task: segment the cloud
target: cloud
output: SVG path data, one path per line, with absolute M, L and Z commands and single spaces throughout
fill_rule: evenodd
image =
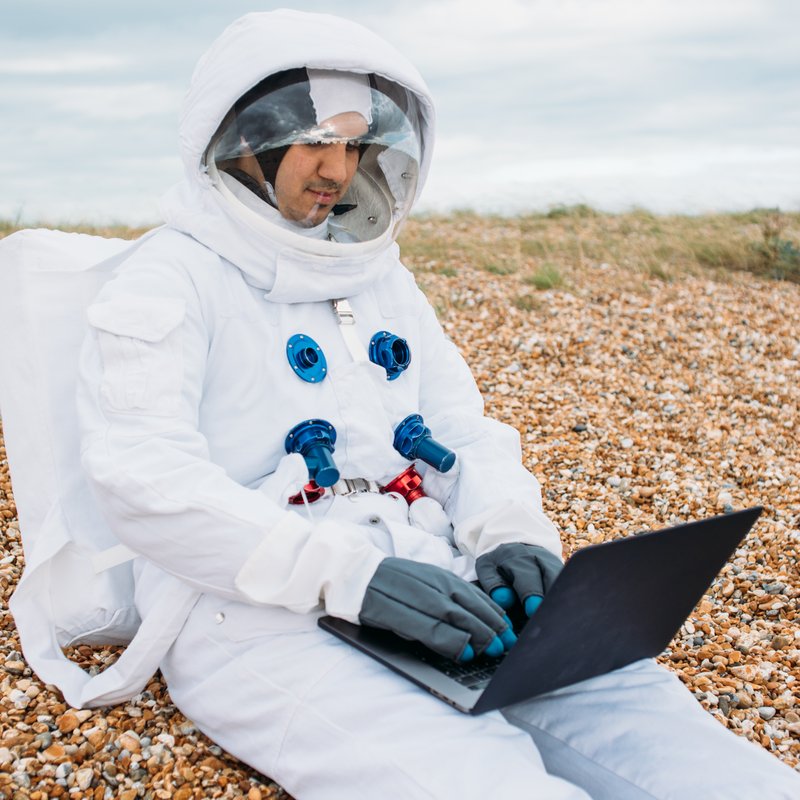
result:
M 135 120 L 167 114 L 177 117 L 177 113 L 182 97 L 182 92 L 162 84 L 148 82 L 142 83 L 107 85 L 79 85 L 63 87 L 46 93 L 50 95 L 49 100 L 54 110 L 71 115 L 79 115 L 92 120 L 119 121 Z
M 484 1 L 442 0 L 422 4 L 409 13 L 401 6 L 389 12 L 374 12 L 366 20 L 424 67 L 461 74 L 480 73 L 488 64 L 504 66 L 533 63 L 556 56 L 572 60 L 575 65 L 594 61 L 600 68 L 617 62 L 618 48 L 630 48 L 644 58 L 665 43 L 677 40 L 702 42 L 706 46 L 733 37 L 746 41 L 766 32 L 783 47 L 791 48 L 796 41 L 775 9 L 776 4 L 753 0 L 705 0 L 701 2 L 649 0 L 605 0 L 601 3 L 584 0 L 564 0 L 560 2 L 531 2 L 527 0 L 492 0 L 490 14 Z M 791 5 L 778 4 L 788 10 Z
M 729 148 L 688 151 L 676 149 L 646 154 L 632 152 L 626 155 L 555 159 L 530 156 L 510 159 L 506 164 L 486 164 L 478 158 L 461 162 L 475 164 L 475 169 L 467 172 L 454 162 L 440 161 L 435 164 L 421 200 L 420 209 L 454 209 L 468 207 L 509 214 L 546 209 L 557 204 L 586 203 L 600 209 L 617 212 L 643 205 L 656 213 L 695 213 L 712 210 L 745 210 L 759 206 L 800 208 L 800 189 L 796 177 L 800 172 L 800 147 L 765 150 L 756 148 Z
M 82 52 L 66 53 L 59 56 L 37 57 L 21 57 L 0 59 L 0 74 L 37 76 L 73 74 L 78 73 L 93 73 L 99 71 L 121 69 L 130 64 L 129 59 L 109 54 Z

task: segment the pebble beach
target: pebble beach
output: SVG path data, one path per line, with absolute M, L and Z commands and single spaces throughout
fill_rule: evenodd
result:
M 565 557 L 587 545 L 757 505 L 764 507 L 761 517 L 658 660 L 675 673 L 713 719 L 800 770 L 800 650 L 798 552 L 800 548 L 800 282 L 682 261 L 667 252 L 654 268 L 652 218 L 611 218 L 540 217 L 526 229 L 519 221 L 456 216 L 412 219 L 401 242 L 404 259 L 435 307 L 443 325 L 472 368 L 488 413 L 520 431 L 524 462 L 540 481 L 545 510 L 561 530 Z M 42 683 L 24 661 L 8 603 L 25 563 L 5 448 L 0 442 L 0 798 L 18 799 L 198 798 L 288 798 L 284 790 L 217 747 L 174 707 L 159 674 L 127 705 L 97 710 L 68 708 L 55 688 Z M 68 654 L 85 668 L 98 670 L 117 657 L 119 649 L 80 646 Z M 736 231 L 758 243 L 759 224 L 742 221 Z M 626 250 L 607 244 L 616 237 L 630 243 L 639 235 L 640 246 Z M 560 250 L 549 241 L 572 241 L 574 248 Z M 798 235 L 791 227 L 781 232 L 782 242 Z

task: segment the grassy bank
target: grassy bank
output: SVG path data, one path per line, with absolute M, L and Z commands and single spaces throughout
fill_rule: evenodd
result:
M 747 271 L 769 278 L 800 281 L 800 213 L 788 213 L 775 210 L 756 210 L 745 213 L 692 216 L 657 216 L 641 210 L 617 215 L 599 213 L 586 206 L 555 208 L 548 213 L 524 215 L 515 218 L 483 217 L 469 213 L 413 218 L 399 240 L 404 258 L 421 270 L 453 272 L 460 261 L 494 274 L 514 274 L 537 289 L 559 288 L 584 271 L 604 264 L 636 276 L 671 280 L 683 275 L 704 272 Z

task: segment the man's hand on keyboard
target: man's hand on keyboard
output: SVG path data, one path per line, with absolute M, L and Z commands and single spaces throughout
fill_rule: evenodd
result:
M 389 630 L 405 638 L 418 641 L 439 654 L 463 663 L 471 660 L 477 655 L 499 656 L 517 641 L 504 610 L 478 587 L 439 567 L 390 556 L 381 562 L 367 588 L 359 615 L 361 623 Z
M 526 616 L 530 617 L 538 608 L 546 592 L 550 587 L 563 566 L 560 560 L 551 552 L 540 546 L 518 543 L 503 544 L 476 560 L 476 573 L 482 587 L 498 605 L 505 609 L 510 609 L 518 599 L 522 603 Z

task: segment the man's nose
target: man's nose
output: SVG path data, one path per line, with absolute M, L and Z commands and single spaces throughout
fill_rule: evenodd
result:
M 321 156 L 318 171 L 321 178 L 339 183 L 343 183 L 347 177 L 347 147 L 346 143 L 331 143 L 321 148 Z

